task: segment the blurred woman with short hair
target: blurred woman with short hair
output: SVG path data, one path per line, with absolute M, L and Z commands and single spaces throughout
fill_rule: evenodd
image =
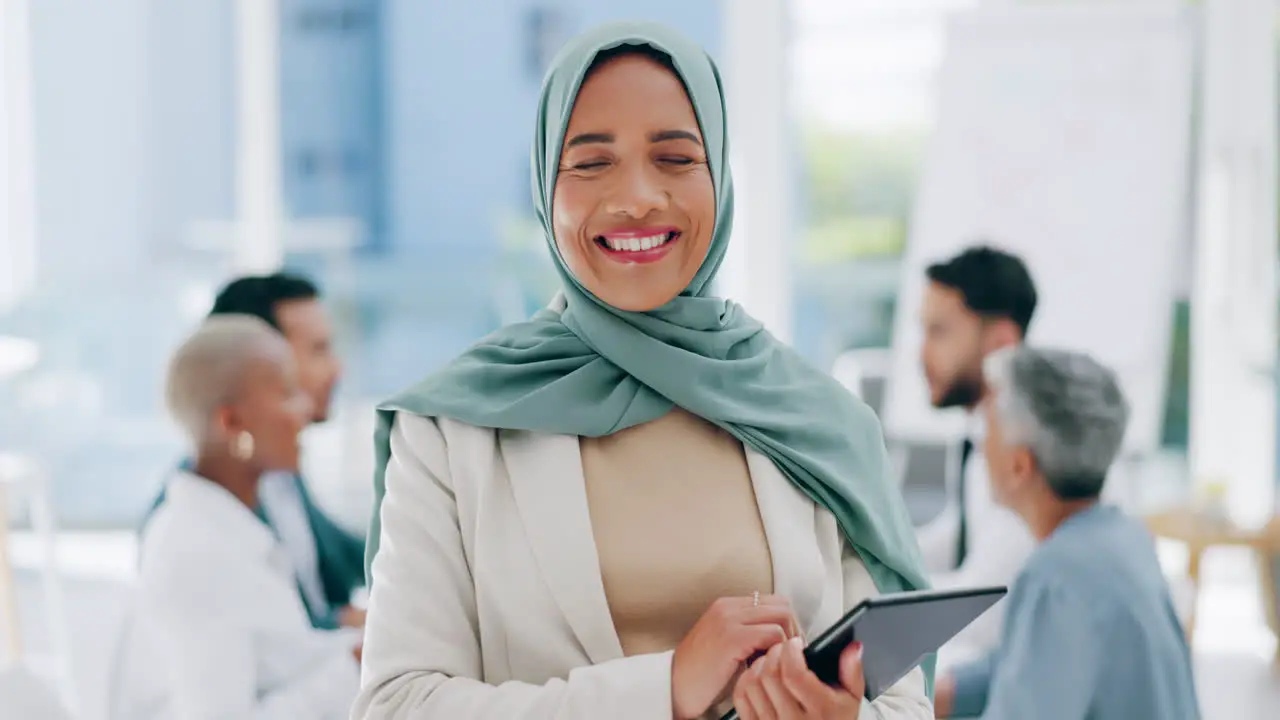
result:
M 208 319 L 176 352 L 169 366 L 166 397 L 170 411 L 189 436 L 196 459 L 191 472 L 180 471 L 169 481 L 168 496 L 143 535 L 136 628 L 151 649 L 150 673 L 160 676 L 165 698 L 153 717 L 190 719 L 317 720 L 345 718 L 358 688 L 360 639 L 349 631 L 313 630 L 288 556 L 258 511 L 258 479 L 272 471 L 296 471 L 299 459 L 299 435 L 310 417 L 308 401 L 297 382 L 291 351 L 281 335 L 260 319 L 247 316 L 219 316 Z

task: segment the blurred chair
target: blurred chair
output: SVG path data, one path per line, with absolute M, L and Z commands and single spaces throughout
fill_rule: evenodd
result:
M 5 670 L 0 670 L 0 717 L 16 720 L 72 720 L 73 716 L 59 701 L 56 695 L 38 678 L 20 666 L 16 666 Z
M 20 503 L 24 504 L 42 549 L 41 573 L 44 598 L 43 611 L 47 617 L 54 648 L 57 673 L 65 702 L 74 706 L 75 697 L 70 648 L 70 641 L 56 551 L 56 525 L 46 477 L 38 464 L 28 458 L 14 454 L 0 452 L 0 616 L 8 663 L 18 665 L 27 664 L 22 639 L 16 592 L 17 580 L 10 558 L 8 543 L 12 508 Z
M 6 488 L 0 475 L 0 639 L 3 639 L 5 652 L 4 657 L 6 665 L 17 663 L 22 656 L 21 630 L 18 616 L 16 578 L 11 559 L 8 540 L 9 536 L 9 514 Z
M 892 355 L 890 348 L 859 348 L 846 351 L 836 358 L 831 371 L 833 377 L 854 394 L 865 402 L 879 415 L 882 409 Z
M 900 478 L 902 492 L 914 524 L 919 528 L 937 517 L 946 507 L 949 501 L 947 490 L 948 478 L 959 466 L 959 447 L 954 444 L 895 441 L 890 444 L 891 457 Z
M 853 353 L 847 353 L 838 357 L 833 365 L 832 374 L 844 387 L 857 397 L 865 399 L 864 385 L 865 381 L 862 367 Z
M 910 442 L 887 438 L 891 463 L 900 483 L 907 506 L 914 523 L 919 526 L 934 518 L 945 507 L 947 500 L 946 483 L 950 453 L 954 450 L 956 454 L 954 461 L 958 465 L 958 450 L 944 443 Z M 866 403 L 879 417 L 884 405 L 892 360 L 892 350 L 888 348 L 859 348 L 843 352 L 833 364 L 831 373 L 834 378 Z

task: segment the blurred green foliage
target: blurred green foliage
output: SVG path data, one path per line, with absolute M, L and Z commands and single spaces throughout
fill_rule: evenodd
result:
M 923 130 L 897 130 L 890 132 L 860 133 L 812 125 L 803 130 L 805 203 L 802 209 L 802 217 L 806 227 L 799 255 L 801 264 L 821 266 L 844 263 L 862 258 L 900 255 L 904 246 L 913 197 L 926 135 Z

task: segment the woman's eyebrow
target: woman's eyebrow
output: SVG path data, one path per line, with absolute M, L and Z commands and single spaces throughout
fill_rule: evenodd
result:
M 566 144 L 566 148 L 589 144 L 607 144 L 615 142 L 615 136 L 610 133 L 602 133 L 595 132 L 579 134 L 573 137 Z
M 686 140 L 702 146 L 701 140 L 696 134 L 686 130 L 673 129 L 669 130 L 656 131 L 650 134 L 648 138 L 651 143 L 655 143 L 674 140 Z M 575 135 L 566 144 L 566 148 L 570 148 L 583 145 L 594 144 L 609 144 L 615 142 L 615 135 L 611 133 L 591 132 Z
M 691 141 L 700 146 L 702 145 L 701 139 L 694 133 L 684 130 L 673 130 L 654 131 L 649 137 L 650 142 L 654 143 L 673 140 L 686 140 Z

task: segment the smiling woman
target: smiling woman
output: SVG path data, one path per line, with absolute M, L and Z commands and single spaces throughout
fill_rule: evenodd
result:
M 703 50 L 661 26 L 628 23 L 598 27 L 562 50 L 544 83 L 533 152 L 534 205 L 564 288 L 549 309 L 487 337 L 447 367 L 380 406 L 376 439 L 378 509 L 370 535 L 371 584 L 362 691 L 352 717 L 374 720 L 401 718 L 690 720 L 718 716 L 731 704 L 744 717 L 931 719 L 926 673 L 917 669 L 872 704 L 863 699 L 860 654 L 849 651 L 839 687 L 826 687 L 798 662 L 798 635 L 818 633 L 867 595 L 921 587 L 924 583 L 911 524 L 886 467 L 883 437 L 871 411 L 773 337 L 739 307 L 708 292 L 728 246 L 733 208 L 722 87 L 717 69 Z
M 615 308 L 630 311 L 648 311 L 666 303 L 689 285 L 709 251 L 715 220 L 715 193 L 698 122 L 683 85 L 666 55 L 631 48 L 603 53 L 584 82 L 568 126 L 554 192 L 553 211 L 556 245 L 566 265 L 590 293 Z

